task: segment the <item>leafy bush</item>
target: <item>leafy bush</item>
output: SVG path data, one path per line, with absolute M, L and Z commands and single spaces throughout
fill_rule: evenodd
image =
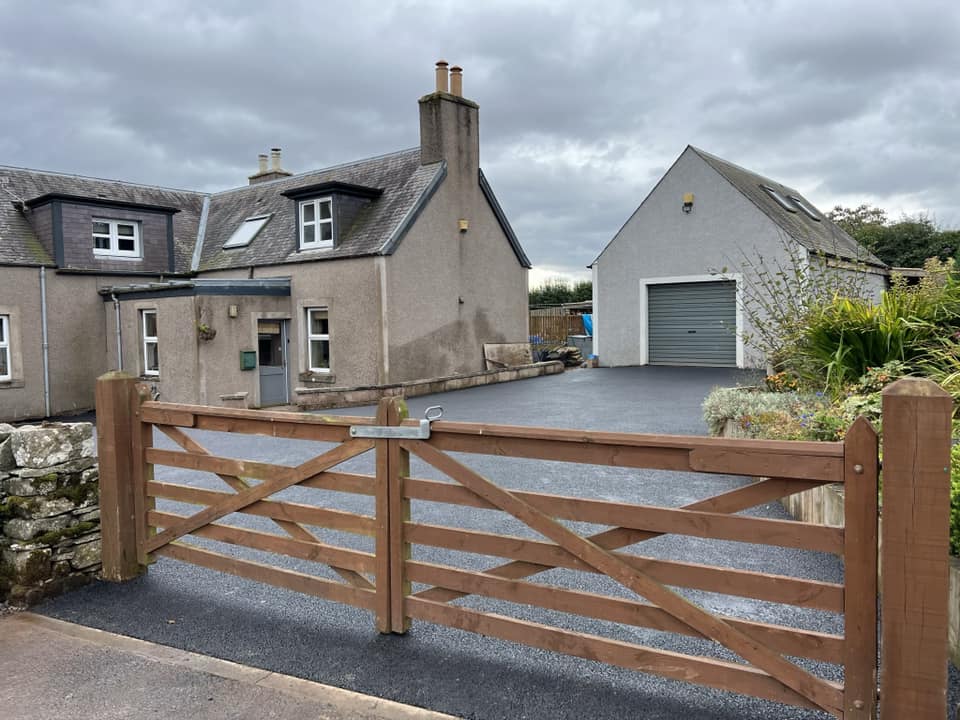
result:
M 789 440 L 794 439 L 836 439 L 822 436 L 831 433 L 834 426 L 839 426 L 840 420 L 830 423 L 831 405 L 822 394 L 787 392 L 770 392 L 752 388 L 716 388 L 708 395 L 703 404 L 704 419 L 711 433 L 717 435 L 722 433 L 727 422 L 732 420 L 741 435 L 746 437 Z
M 887 385 L 900 378 L 910 374 L 911 368 L 905 363 L 894 360 L 874 368 L 867 368 L 867 370 L 853 386 L 853 392 L 861 394 L 878 393 Z
M 799 388 L 799 380 L 794 374 L 784 371 L 766 377 L 764 381 L 768 390 L 772 392 L 796 392 Z
M 900 370 L 924 360 L 944 335 L 952 335 L 960 324 L 960 283 L 951 276 L 952 264 L 932 261 L 928 264 L 928 276 L 917 286 L 908 286 L 900 279 L 885 293 L 877 306 L 866 300 L 835 295 L 830 301 L 813 304 L 807 318 L 807 326 L 790 351 L 790 366 L 807 382 L 820 384 L 835 397 L 841 396 L 847 388 L 872 369 L 895 363 Z

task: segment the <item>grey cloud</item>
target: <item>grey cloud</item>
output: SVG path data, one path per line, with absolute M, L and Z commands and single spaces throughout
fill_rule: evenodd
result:
M 687 143 L 692 143 L 823 198 L 858 197 L 928 209 L 942 221 L 960 217 L 960 167 L 958 47 L 960 8 L 950 2 L 775 2 L 759 0 L 662 4 L 547 2 L 532 3 L 356 2 L 341 7 L 303 1 L 277 6 L 252 0 L 219 5 L 173 1 L 140 5 L 125 2 L 29 3 L 0 0 L 4 42 L 0 51 L 0 92 L 6 101 L 0 119 L 0 164 L 11 164 L 209 190 L 240 185 L 255 167 L 257 153 L 281 144 L 289 169 L 305 170 L 412 146 L 418 142 L 417 98 L 432 89 L 432 63 L 440 56 L 465 67 L 465 93 L 480 103 L 482 163 L 530 256 L 536 263 L 580 273 L 609 240 Z

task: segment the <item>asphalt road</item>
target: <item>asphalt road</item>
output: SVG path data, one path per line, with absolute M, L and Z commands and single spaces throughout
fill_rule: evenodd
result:
M 100 583 L 48 602 L 36 610 L 50 616 L 468 718 L 661 719 L 684 717 L 709 720 L 822 718 L 828 715 L 664 679 L 419 622 L 406 637 L 377 635 L 369 613 L 162 558 L 146 576 L 122 585 Z M 741 372 L 710 369 L 628 368 L 581 370 L 553 376 L 411 400 L 411 416 L 418 417 L 428 405 L 443 405 L 446 419 L 605 430 L 687 434 L 704 434 L 699 405 L 712 387 L 746 379 Z M 464 461 L 487 477 L 512 488 L 676 507 L 744 483 L 743 478 L 608 468 L 469 455 Z M 642 554 L 840 582 L 843 568 L 834 555 L 667 535 L 642 544 Z M 457 602 L 470 606 L 671 650 L 734 658 L 704 641 L 595 621 L 489 600 L 469 598 Z M 714 612 L 826 632 L 842 632 L 842 618 L 829 613 L 696 591 L 683 593 Z M 192 435 L 217 454 L 297 465 L 331 446 L 319 443 L 197 432 Z M 416 502 L 413 519 L 531 537 L 536 534 L 500 513 Z M 373 513 L 371 499 L 295 487 L 280 497 L 358 512 Z M 536 578 L 570 588 L 630 596 L 612 582 L 590 575 L 554 570 Z M 335 577 L 322 566 L 198 540 L 198 545 L 327 577 Z M 418 547 L 414 557 L 479 569 L 491 563 L 490 558 Z M 224 489 L 216 476 L 158 467 L 157 478 Z M 372 551 L 369 539 L 320 529 L 325 542 Z M 231 515 L 228 522 L 273 532 L 266 519 Z M 801 664 L 826 677 L 840 679 L 838 667 L 806 661 Z M 353 471 L 370 472 L 372 458 L 364 456 L 342 467 Z M 766 517 L 787 517 L 779 505 L 767 505 L 751 512 Z M 414 461 L 413 475 L 442 479 L 432 469 Z M 196 508 L 164 502 L 160 507 L 184 514 Z M 372 415 L 370 408 L 345 412 Z M 156 445 L 171 446 L 164 437 Z

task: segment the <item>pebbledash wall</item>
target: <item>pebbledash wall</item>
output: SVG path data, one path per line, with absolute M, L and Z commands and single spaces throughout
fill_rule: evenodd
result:
M 45 598 L 88 583 L 98 576 L 101 565 L 99 478 L 93 438 L 93 426 L 89 423 L 48 423 L 43 425 L 14 427 L 0 423 L 0 601 L 22 606 L 34 604 Z

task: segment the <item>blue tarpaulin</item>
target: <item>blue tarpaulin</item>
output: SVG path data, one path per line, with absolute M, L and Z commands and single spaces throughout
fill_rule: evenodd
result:
M 583 314 L 582 317 L 584 327 L 586 335 L 593 336 L 593 329 L 592 314 Z

